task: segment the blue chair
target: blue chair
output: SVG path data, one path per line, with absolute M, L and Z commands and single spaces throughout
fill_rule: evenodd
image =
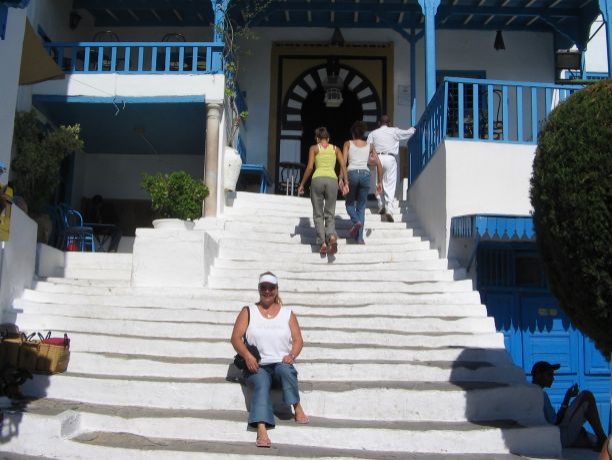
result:
M 95 238 L 93 228 L 84 225 L 82 216 L 79 212 L 65 204 L 60 204 L 59 208 L 62 216 L 61 223 L 63 227 L 61 233 L 61 250 L 77 250 L 84 251 L 89 250 L 95 253 Z

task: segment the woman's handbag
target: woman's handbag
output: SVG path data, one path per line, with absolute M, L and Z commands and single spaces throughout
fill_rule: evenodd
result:
M 368 158 L 368 163 L 367 161 L 368 166 L 376 166 L 376 165 L 378 161 L 378 155 L 374 149 L 372 148 L 371 147 Z
M 243 339 L 244 343 L 249 351 L 256 359 L 259 364 L 261 358 L 260 354 L 256 346 L 249 344 L 246 338 L 246 332 L 244 336 L 243 334 Z M 246 362 L 244 358 L 238 352 L 234 358 L 234 365 L 239 369 L 243 370 L 247 370 Z M 250 322 L 250 310 L 248 306 L 243 307 L 246 308 L 248 321 L 247 322 L 247 329 Z

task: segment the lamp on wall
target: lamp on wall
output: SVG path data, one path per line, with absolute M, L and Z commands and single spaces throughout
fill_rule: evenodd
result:
M 497 30 L 494 43 L 494 49 L 497 51 L 506 49 L 503 38 L 501 30 Z
M 78 26 L 82 18 L 76 11 L 71 11 L 69 17 L 69 27 L 71 30 L 75 30 Z
M 337 108 L 342 104 L 343 100 L 342 91 L 343 83 L 339 76 L 340 67 L 339 62 L 339 58 L 336 56 L 330 56 L 328 59 L 326 69 L 327 77 L 322 84 L 325 91 L 324 98 L 325 106 L 329 108 Z

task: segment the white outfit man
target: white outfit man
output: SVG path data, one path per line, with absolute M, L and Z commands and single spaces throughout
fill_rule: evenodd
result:
M 377 195 L 379 209 L 379 213 L 385 213 L 388 220 L 393 221 L 393 215 L 399 213 L 399 208 L 398 201 L 395 197 L 396 191 L 398 168 L 399 142 L 409 139 L 416 131 L 414 127 L 404 130 L 390 126 L 391 122 L 387 115 L 383 115 L 378 123 L 380 127 L 373 131 L 368 135 L 367 142 L 373 144 L 375 149 L 379 156 L 383 169 L 383 193 Z

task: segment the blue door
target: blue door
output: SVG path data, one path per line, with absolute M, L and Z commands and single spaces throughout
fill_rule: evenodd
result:
M 527 268 L 526 263 L 525 247 L 517 248 L 503 246 L 480 249 L 478 259 L 478 284 L 482 300 L 487 307 L 488 315 L 494 318 L 497 330 L 504 334 L 505 345 L 515 364 L 523 368 L 530 381 L 530 369 L 535 362 L 542 360 L 560 364 L 560 368 L 555 374 L 555 381 L 552 388 L 548 390 L 552 403 L 558 408 L 568 387 L 576 382 L 581 389 L 592 391 L 596 399 L 603 426 L 610 427 L 610 364 L 595 347 L 592 341 L 575 328 L 559 306 L 557 300 L 546 288 L 544 283 L 535 279 L 537 270 Z

